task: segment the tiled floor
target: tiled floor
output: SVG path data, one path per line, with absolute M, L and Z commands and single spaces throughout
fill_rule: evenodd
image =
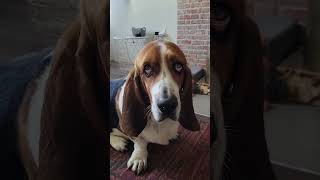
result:
M 196 94 L 198 95 L 193 96 L 193 101 L 194 111 L 198 114 L 204 115 L 205 116 L 210 117 L 210 96 L 206 95 L 200 95 Z
M 292 104 L 274 104 L 272 109 L 264 114 L 265 120 L 265 125 L 266 137 L 269 148 L 270 156 L 271 160 L 282 164 L 286 164 L 297 168 L 315 172 L 318 176 L 294 170 L 276 165 L 274 168 L 279 180 L 320 180 L 320 155 L 319 157 L 320 147 L 319 145 L 320 137 L 319 131 L 320 123 L 319 119 L 320 115 L 320 107 L 314 107 L 306 105 Z M 284 66 L 300 69 L 305 68 L 304 63 L 303 49 L 302 48 L 288 57 L 282 64 Z
M 133 68 L 133 64 L 129 62 L 124 62 L 110 61 L 110 78 L 112 79 L 116 79 L 126 77 L 131 69 Z
M 298 168 L 316 172 L 320 174 L 320 158 L 319 154 L 320 150 L 320 135 L 319 131 L 320 123 L 320 107 L 313 107 L 304 105 L 284 104 L 273 104 L 273 108 L 269 112 L 265 113 L 265 129 L 267 142 L 269 147 L 270 157 L 272 161 L 292 166 Z M 291 173 L 282 173 L 281 176 L 293 174 Z M 277 171 L 281 171 L 281 169 Z M 304 173 L 300 173 L 300 175 Z
M 320 176 L 310 174 L 298 171 L 293 170 L 291 169 L 276 165 L 273 166 L 274 171 L 277 176 L 278 180 L 320 180 Z

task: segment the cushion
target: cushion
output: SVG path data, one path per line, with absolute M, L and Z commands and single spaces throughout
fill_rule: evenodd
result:
M 255 17 L 255 20 L 262 34 L 262 36 L 266 46 L 266 55 L 271 61 L 273 65 L 278 65 L 291 53 L 296 50 L 299 45 L 301 45 L 304 34 L 304 30 L 302 26 L 298 24 L 297 20 L 290 17 L 284 16 L 262 16 L 260 17 Z

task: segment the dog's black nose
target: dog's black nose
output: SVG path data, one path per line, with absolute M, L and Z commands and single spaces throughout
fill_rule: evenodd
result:
M 164 99 L 158 102 L 158 107 L 163 114 L 166 115 L 171 115 L 175 110 L 178 104 L 177 98 L 175 96 L 171 96 L 169 97 Z

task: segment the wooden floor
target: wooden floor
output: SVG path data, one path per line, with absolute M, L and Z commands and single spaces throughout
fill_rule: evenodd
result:
M 110 78 L 112 79 L 116 79 L 126 77 L 131 69 L 133 68 L 133 64 L 129 62 L 122 62 L 110 61 Z

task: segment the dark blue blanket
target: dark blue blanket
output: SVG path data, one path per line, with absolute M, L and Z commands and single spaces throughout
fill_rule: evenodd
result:
M 18 108 L 21 102 L 28 83 L 39 76 L 40 74 L 50 62 L 52 58 L 52 49 L 46 49 L 36 53 L 31 53 L 21 57 L 19 57 L 6 63 L 0 63 L 0 163 L 1 167 L 5 166 L 4 171 L 5 173 L 0 174 L 0 179 L 6 179 L 7 176 L 11 177 L 13 176 L 16 178 L 8 178 L 11 179 L 22 179 L 25 175 L 23 164 L 21 161 L 17 145 L 16 121 L 15 120 Z M 125 83 L 125 79 L 110 80 L 110 111 L 111 109 L 110 127 L 118 127 L 119 121 L 115 106 L 115 99 L 118 89 Z
M 115 79 L 110 81 L 110 126 L 108 127 L 112 128 L 110 130 L 113 128 L 117 128 L 119 124 L 119 119 L 116 110 L 116 106 L 115 99 L 118 91 L 124 83 L 125 81 L 125 79 Z
M 42 52 L 31 53 L 21 57 L 15 59 L 5 63 L 0 63 L 0 127 L 9 120 L 15 117 L 16 113 L 21 102 L 27 85 L 30 81 L 38 76 L 50 62 L 52 55 L 52 49 L 48 48 L 41 51 Z
M 32 80 L 38 77 L 51 60 L 52 54 L 52 49 L 44 49 L 43 51 L 35 53 L 31 53 L 13 60 L 0 64 L 0 162 L 1 170 L 0 179 L 25 179 L 26 175 L 17 145 L 16 121 L 15 121 L 18 108 L 21 102 L 28 83 Z
M 27 84 L 32 80 L 38 77 L 39 75 L 50 62 L 52 57 L 52 49 L 48 48 L 40 52 L 32 53 L 26 55 L 15 59 L 8 62 L 0 64 L 0 128 L 2 125 L 15 118 L 18 108 L 22 100 Z M 110 80 L 110 117 L 110 127 L 113 128 L 118 127 L 119 121 L 117 113 L 115 107 L 115 99 L 118 89 L 124 84 L 125 80 L 125 78 L 121 79 Z

